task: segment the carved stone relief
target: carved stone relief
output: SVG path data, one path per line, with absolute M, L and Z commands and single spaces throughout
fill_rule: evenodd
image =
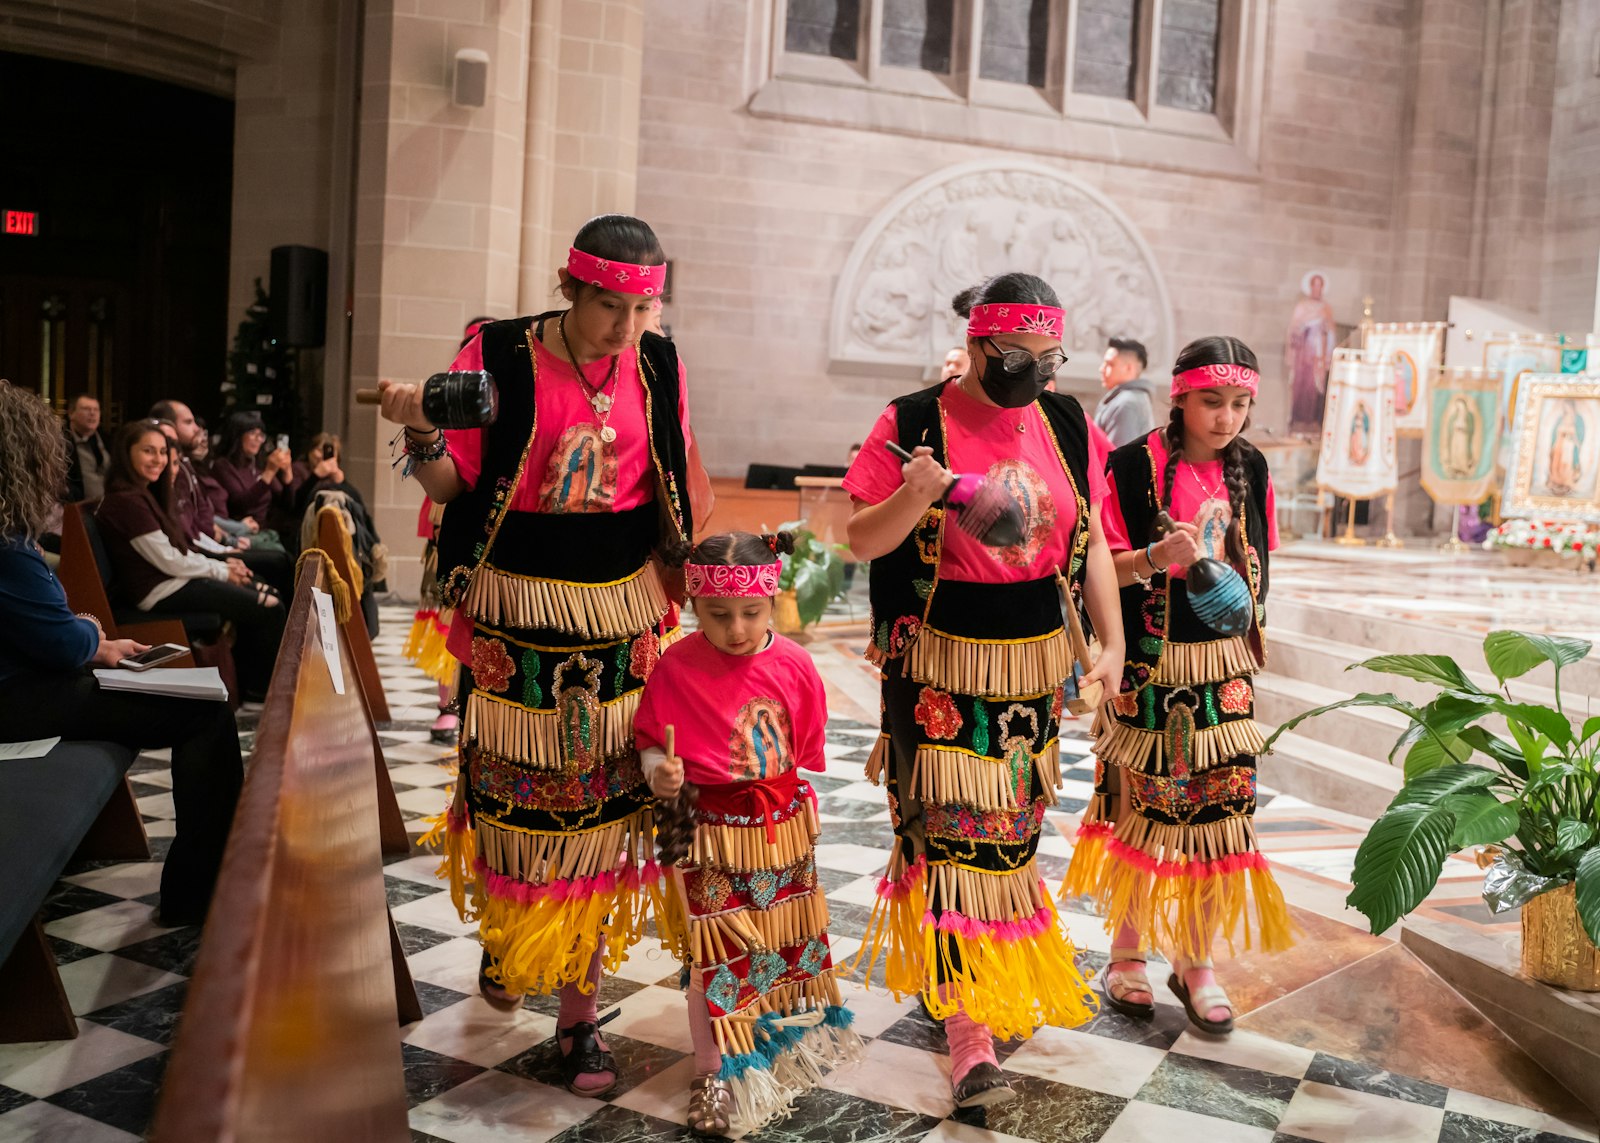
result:
M 1151 251 L 1126 217 L 1100 193 L 1055 168 L 1022 160 L 963 164 L 928 176 L 900 193 L 867 227 L 852 250 L 835 292 L 830 347 L 834 365 L 850 370 L 921 374 L 964 338 L 964 326 L 949 306 L 953 295 L 998 273 L 1018 270 L 1039 275 L 1053 286 L 1067 311 L 1064 344 L 1071 360 L 1065 372 L 1071 376 L 1095 375 L 1108 337 L 1128 335 L 1146 343 L 1153 364 L 1169 361 L 1174 349 L 1171 304 Z

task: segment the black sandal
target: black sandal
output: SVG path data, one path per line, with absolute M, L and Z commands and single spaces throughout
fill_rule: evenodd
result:
M 522 1007 L 524 999 L 521 993 L 511 993 L 489 976 L 489 972 L 492 962 L 489 952 L 485 950 L 482 955 L 478 985 L 482 996 L 492 1007 L 504 1012 L 516 1011 Z
M 564 1038 L 571 1041 L 570 1047 L 561 1057 L 563 1080 L 568 1090 L 577 1095 L 593 1098 L 608 1094 L 616 1085 L 621 1076 L 611 1050 L 600 1046 L 597 1023 L 584 1021 L 565 1028 L 557 1028 L 557 1041 L 558 1053 Z M 612 1075 L 611 1082 L 599 1087 L 581 1089 L 575 1085 L 578 1076 L 604 1074 Z M 615 1011 L 607 1015 L 613 1017 L 619 1013 Z M 607 1018 L 602 1018 L 599 1023 L 608 1022 Z
M 984 1061 L 973 1066 L 953 1089 L 954 1102 L 957 1108 L 991 1106 L 1011 1101 L 1017 1097 L 1007 1075 L 996 1065 Z

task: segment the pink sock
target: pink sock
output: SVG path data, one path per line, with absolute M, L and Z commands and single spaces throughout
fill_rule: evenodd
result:
M 952 1068 L 952 1084 L 959 1085 L 971 1069 L 981 1063 L 998 1064 L 991 1033 L 987 1026 L 973 1020 L 962 1010 L 944 1020 Z M 941 986 L 941 999 L 948 999 L 947 989 L 951 986 Z
M 579 981 L 562 986 L 559 992 L 558 1029 L 569 1028 L 579 1022 L 598 1023 L 598 992 L 601 975 L 604 944 L 603 938 L 591 957 L 586 975 L 587 993 L 580 991 Z
M 691 987 L 687 994 L 688 1019 L 694 1051 L 696 1072 L 701 1075 L 717 1073 L 721 1069 L 722 1056 L 715 1039 L 705 993 Z

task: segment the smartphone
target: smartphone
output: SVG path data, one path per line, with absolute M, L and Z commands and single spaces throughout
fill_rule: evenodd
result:
M 189 653 L 189 647 L 177 644 L 168 643 L 151 647 L 147 650 L 136 655 L 123 658 L 118 663 L 119 667 L 135 671 L 144 671 L 171 661 Z
M 290 446 L 290 437 L 286 434 L 279 434 L 276 439 L 276 445 L 278 450 L 288 450 Z
M 325 443 L 322 447 L 321 452 L 321 456 L 323 460 L 330 460 L 334 458 L 335 454 L 334 445 Z

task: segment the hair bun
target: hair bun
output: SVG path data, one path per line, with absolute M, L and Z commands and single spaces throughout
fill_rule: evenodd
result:
M 952 309 L 962 319 L 970 318 L 972 308 L 977 303 L 982 290 L 982 286 L 972 286 L 958 292 L 951 300 Z
M 762 538 L 772 550 L 775 556 L 781 556 L 791 554 L 795 551 L 795 538 L 792 532 L 781 531 L 774 534 L 765 534 Z
M 657 550 L 659 557 L 668 568 L 681 568 L 688 561 L 693 549 L 692 545 L 682 540 L 673 540 L 662 544 Z

